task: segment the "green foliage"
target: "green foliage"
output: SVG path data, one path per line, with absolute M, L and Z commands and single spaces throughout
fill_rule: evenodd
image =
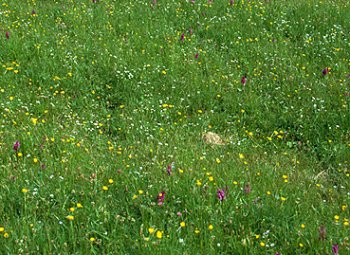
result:
M 349 33 L 350 4 L 346 1 L 295 1 L 239 0 L 231 1 L 103 0 L 66 1 L 2 0 L 0 11 L 0 167 L 0 224 L 1 254 L 276 254 L 333 254 L 331 245 L 338 244 L 340 254 L 349 253 L 349 216 L 350 84 Z M 205 138 L 209 131 L 222 137 L 224 145 L 219 145 Z M 220 189 L 226 195 L 222 201 L 218 195 Z

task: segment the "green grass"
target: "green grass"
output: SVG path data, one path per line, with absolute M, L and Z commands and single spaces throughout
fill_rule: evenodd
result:
M 155 1 L 99 0 L 67 1 L 3 0 L 0 9 L 0 224 L 1 254 L 276 254 L 333 254 L 332 245 L 339 244 L 339 254 L 349 254 L 350 166 L 350 97 L 350 34 L 349 30 L 350 4 L 346 1 L 259 1 L 235 0 L 232 6 L 229 1 Z M 206 144 L 201 137 L 207 132 L 213 132 L 221 136 L 227 145 Z M 224 188 L 225 199 L 221 202 L 216 193 Z M 158 205 L 160 192 L 165 192 L 163 204 Z M 240 82 L 243 76 L 248 77 L 245 86 Z M 14 150 L 15 141 L 21 142 L 19 148 Z M 319 233 L 322 227 L 326 227 L 326 235 Z M 328 74 L 321 73 L 330 67 Z M 166 174 L 171 165 L 171 175 Z

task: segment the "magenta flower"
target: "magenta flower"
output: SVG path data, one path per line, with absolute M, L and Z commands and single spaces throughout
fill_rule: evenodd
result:
M 180 40 L 183 41 L 184 41 L 185 37 L 184 33 L 182 33 L 181 36 Z
M 172 165 L 168 165 L 167 168 L 167 174 L 170 175 L 171 175 L 172 171 Z
M 275 254 L 276 255 L 281 255 L 281 253 L 277 251 Z
M 10 32 L 8 31 L 6 31 L 5 35 L 7 40 L 8 39 L 10 38 Z
M 18 140 L 14 143 L 13 147 L 13 150 L 17 152 L 20 146 L 20 142 Z
M 157 201 L 159 206 L 163 205 L 165 197 L 165 191 L 160 192 L 157 196 Z
M 234 4 L 234 0 L 230 0 L 230 5 L 233 6 Z
M 198 59 L 199 55 L 197 52 L 195 55 L 195 59 Z
M 330 68 L 329 67 L 325 67 L 327 68 L 323 69 L 322 73 L 324 76 L 328 74 L 330 70 Z
M 338 255 L 339 253 L 339 248 L 338 244 L 333 244 L 332 249 L 333 254 Z
M 245 76 L 244 75 L 241 79 L 241 82 L 243 86 L 245 86 L 247 81 L 247 77 Z
M 217 196 L 220 201 L 223 201 L 225 198 L 225 193 L 224 189 L 218 189 L 217 192 Z

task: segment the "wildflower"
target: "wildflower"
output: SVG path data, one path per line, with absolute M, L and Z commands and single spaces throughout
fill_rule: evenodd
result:
M 299 247 L 302 248 L 305 246 L 301 243 L 299 243 Z
M 34 158 L 33 161 L 34 163 L 38 163 L 38 159 L 36 158 Z
M 170 175 L 171 175 L 172 171 L 172 165 L 168 165 L 167 168 L 167 174 Z
M 92 242 L 94 242 L 96 239 L 94 237 L 90 237 L 89 241 Z
M 74 209 L 76 208 L 73 207 L 69 208 L 70 213 L 71 212 L 74 212 L 76 210 Z
M 161 205 L 159 206 L 163 205 L 165 197 L 165 191 L 163 191 L 159 193 L 157 197 L 158 205 Z
M 218 189 L 217 191 L 217 195 L 219 200 L 222 201 L 225 199 L 225 193 L 224 189 Z
M 195 59 L 198 59 L 199 55 L 197 52 L 195 55 Z
M 74 220 L 74 216 L 73 215 L 70 215 L 66 216 L 66 219 L 70 221 L 73 221 Z
M 9 39 L 10 35 L 10 32 L 8 31 L 6 31 L 5 35 L 6 39 Z
M 77 203 L 77 208 L 83 208 L 83 205 L 81 203 Z
M 246 183 L 244 187 L 244 192 L 245 194 L 249 194 L 251 192 L 251 188 L 250 183 Z
M 274 255 L 281 255 L 281 253 L 277 251 Z
M 180 40 L 183 42 L 185 38 L 184 32 L 183 34 L 182 32 Z
M 200 230 L 196 228 L 195 230 L 195 234 L 197 234 L 197 236 L 200 232 Z
M 213 226 L 211 223 L 208 227 L 208 230 L 211 231 L 215 228 Z
M 31 13 L 32 15 L 33 16 L 37 16 L 36 11 L 33 9 Z
M 328 74 L 331 69 L 332 68 L 326 67 L 325 70 L 324 68 L 322 72 L 323 76 L 324 76 Z
M 182 213 L 181 212 L 177 212 L 177 216 L 181 217 L 182 215 Z
M 141 195 L 145 192 L 142 190 L 138 190 L 138 194 Z
M 259 244 L 261 247 L 265 247 L 267 245 L 263 242 L 261 242 Z
M 22 188 L 21 192 L 22 190 L 22 193 L 27 193 L 28 191 L 28 189 L 26 188 Z
M 161 239 L 163 235 L 163 232 L 159 230 L 156 232 L 156 237 L 159 239 Z
M 148 230 L 149 233 L 152 234 L 154 233 L 154 228 L 153 227 L 149 227 Z
M 247 77 L 245 76 L 244 75 L 241 79 L 241 83 L 244 87 L 245 86 L 247 81 Z
M 5 228 L 4 230 L 4 227 L 0 227 L 0 233 L 4 232 Z
M 113 179 L 109 179 L 108 182 L 109 184 L 113 184 L 114 182 L 114 180 Z
M 13 150 L 17 152 L 20 146 L 20 142 L 18 141 L 16 141 L 13 146 Z
M 339 248 L 338 244 L 333 244 L 332 249 L 333 254 L 338 255 L 339 253 Z
M 183 220 L 180 224 L 180 227 L 183 228 L 187 225 L 186 224 Z
M 230 6 L 233 6 L 234 4 L 234 0 L 230 0 Z
M 304 229 L 305 228 L 305 224 L 301 224 L 301 228 Z
M 17 155 L 18 157 L 22 157 L 23 155 L 20 151 Z
M 5 232 L 3 236 L 5 237 L 3 238 L 8 238 L 9 236 L 10 235 L 6 232 L 6 234 Z
M 109 189 L 107 186 L 103 186 L 102 188 L 105 192 L 106 191 Z
M 322 226 L 319 227 L 319 239 L 321 240 L 325 240 L 326 238 L 326 227 L 322 225 Z

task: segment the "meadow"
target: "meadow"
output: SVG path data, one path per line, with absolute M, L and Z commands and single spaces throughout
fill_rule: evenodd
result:
M 338 0 L 275 1 L 271 0 L 50 0 L 0 0 L 0 232 L 0 254 L 269 254 L 276 255 L 299 254 L 350 254 L 350 97 L 350 2 Z

